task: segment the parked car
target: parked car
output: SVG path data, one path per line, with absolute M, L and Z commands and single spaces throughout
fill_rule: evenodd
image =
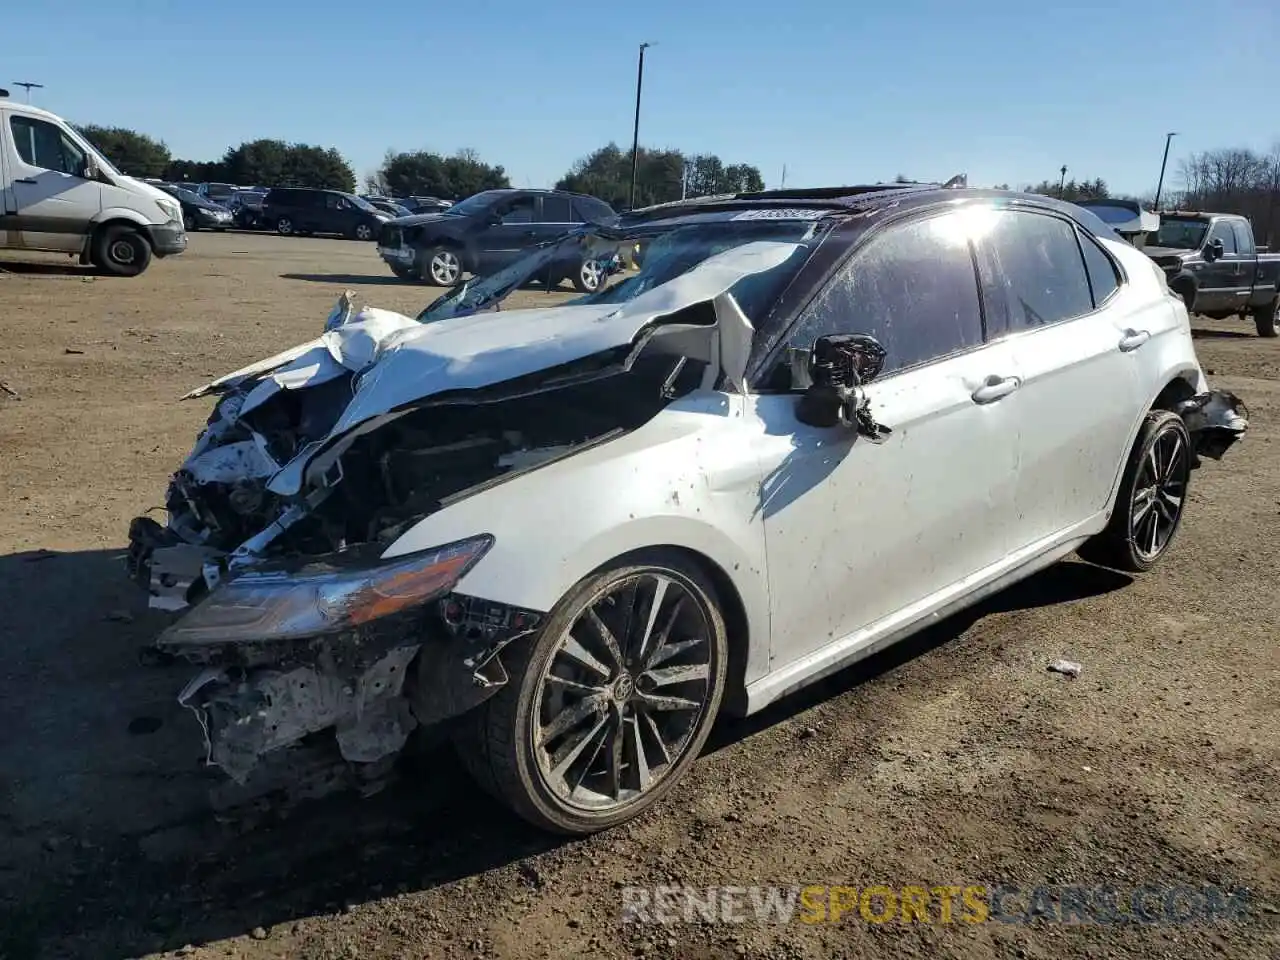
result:
M 383 212 L 392 218 L 411 216 L 414 212 L 395 201 L 384 197 L 363 197 L 370 205 Z
M 444 725 L 476 779 L 533 824 L 569 834 L 588 833 L 633 818 L 663 797 L 697 757 L 720 710 L 748 714 L 1076 551 L 1131 573 L 1151 569 L 1174 545 L 1199 456 L 1219 457 L 1248 427 L 1239 398 L 1210 389 L 1194 351 L 1186 308 L 1150 261 L 1085 210 L 1048 198 L 979 190 L 887 185 L 700 199 L 570 231 L 559 244 L 647 242 L 643 270 L 565 305 L 501 312 L 500 296 L 556 258 L 545 247 L 510 269 L 491 302 L 456 302 L 418 319 L 341 300 L 318 338 L 192 391 L 218 397 L 207 427 L 169 485 L 167 526 L 139 517 L 130 529 L 130 568 L 157 607 L 182 612 L 155 645 L 202 668 L 179 699 L 198 715 L 209 758 L 249 791 L 291 782 L 305 769 L 310 783 L 377 783 L 416 727 Z
M 214 182 L 196 184 L 193 192 L 220 205 L 230 207 L 240 188 L 233 184 Z
M 1147 239 L 1145 251 L 1165 272 L 1170 288 L 1182 298 L 1190 311 L 1219 319 L 1234 315 L 1251 315 L 1259 337 L 1277 336 L 1277 306 L 1280 287 L 1280 253 L 1258 253 L 1250 221 L 1243 217 L 1225 214 L 1175 211 L 1161 214 L 1159 230 Z
M 62 252 L 118 276 L 134 276 L 144 271 L 152 258 L 180 254 L 188 244 L 179 203 L 155 186 L 122 174 L 90 143 L 61 118 L 49 112 L 9 99 L 7 91 L 0 90 L 0 248 Z
M 447 209 L 453 205 L 452 201 L 435 197 L 423 196 L 404 198 L 392 198 L 413 213 L 426 213 L 439 211 Z
M 159 188 L 178 200 L 181 208 L 184 227 L 189 233 L 202 229 L 225 230 L 233 225 L 233 215 L 231 210 L 176 184 L 166 183 Z
M 264 198 L 261 217 L 281 235 L 337 234 L 359 240 L 371 240 L 377 237 L 379 229 L 392 218 L 378 210 L 359 197 L 341 191 L 306 188 L 278 188 L 270 190 Z
M 451 286 L 460 280 L 464 272 L 490 273 L 516 261 L 529 247 L 552 239 L 586 222 L 610 222 L 618 216 L 609 205 L 593 197 L 560 191 L 503 189 L 480 192 L 442 211 L 394 220 L 384 226 L 379 237 L 379 254 L 398 277 L 421 279 L 434 285 Z M 547 281 L 554 285 L 567 277 L 580 292 L 594 291 L 606 274 L 597 259 L 575 257 L 551 266 Z

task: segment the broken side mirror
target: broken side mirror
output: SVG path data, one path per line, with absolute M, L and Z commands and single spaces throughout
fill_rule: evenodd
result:
M 1204 256 L 1207 261 L 1212 262 L 1221 258 L 1224 254 L 1224 248 L 1223 241 L 1219 238 L 1215 238 L 1209 242 L 1204 251 Z
M 883 440 L 891 431 L 872 420 L 866 398 L 860 394 L 859 388 L 874 379 L 882 370 L 887 355 L 885 349 L 874 337 L 858 334 L 840 334 L 818 337 L 810 352 L 808 364 L 809 386 L 797 404 L 796 417 L 802 422 L 812 426 L 825 428 L 840 425 L 855 427 L 858 433 L 876 441 Z

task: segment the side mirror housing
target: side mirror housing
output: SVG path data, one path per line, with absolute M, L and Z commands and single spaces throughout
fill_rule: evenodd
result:
M 82 175 L 83 179 L 89 180 L 93 181 L 99 179 L 99 168 L 95 160 L 91 157 L 86 157 L 84 167 L 82 171 Z
M 861 427 L 862 418 L 856 392 L 858 387 L 874 379 L 882 371 L 886 355 L 885 348 L 872 336 L 857 334 L 819 336 L 810 352 L 808 366 L 810 385 L 797 405 L 796 418 L 811 426 L 828 427 L 840 425 Z
M 1205 259 L 1211 262 L 1221 258 L 1224 254 L 1224 246 L 1221 239 L 1213 239 L 1206 247 L 1204 253 Z

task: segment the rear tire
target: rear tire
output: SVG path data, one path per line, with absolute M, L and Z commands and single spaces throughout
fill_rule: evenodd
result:
M 1277 318 L 1277 310 L 1280 305 L 1280 296 L 1265 305 L 1253 308 L 1252 315 L 1258 336 L 1266 338 L 1272 338 L 1277 336 L 1276 322 Z
M 1193 454 L 1190 435 L 1181 417 L 1169 411 L 1157 410 L 1147 414 L 1126 464 L 1112 514 L 1104 531 L 1083 545 L 1078 552 L 1082 558 L 1100 565 L 1129 572 L 1144 572 L 1150 569 L 1167 553 L 1179 529 L 1189 490 Z
M 151 259 L 152 251 L 148 240 L 135 229 L 121 225 L 113 225 L 105 228 L 98 233 L 93 243 L 91 260 L 98 268 L 111 275 L 125 277 L 137 276 L 145 270 Z
M 275 226 L 278 234 L 284 236 L 292 235 L 296 232 L 294 224 L 291 218 L 282 216 L 277 219 Z
M 726 683 L 728 652 L 727 633 L 713 586 L 698 567 L 678 551 L 655 548 L 615 562 L 581 580 L 562 598 L 537 634 L 508 648 L 512 655 L 503 654 L 510 680 L 498 693 L 461 718 L 454 743 L 464 765 L 483 788 L 535 826 L 560 834 L 585 835 L 628 821 L 659 803 L 698 757 L 716 717 Z M 594 615 L 607 624 L 621 656 L 614 658 L 590 618 Z M 575 669 L 595 657 L 595 668 L 581 673 L 590 688 L 573 679 Z M 655 597 L 659 597 L 659 615 L 647 616 Z M 678 633 L 681 642 L 663 640 Z

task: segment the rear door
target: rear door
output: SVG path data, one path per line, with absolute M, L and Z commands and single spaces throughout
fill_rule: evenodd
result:
M 1014 350 L 1020 385 L 1010 406 L 1016 412 L 1018 449 L 1016 508 L 1007 515 L 1011 552 L 1050 538 L 1104 510 L 1137 413 L 1145 399 L 1139 397 L 1139 356 L 1172 320 L 1167 303 L 1149 304 L 1119 281 L 1119 271 L 1109 255 L 1070 220 L 1052 212 L 1001 209 L 979 241 L 987 315 L 993 334 L 1003 331 Z
M 12 148 L 8 130 L 8 112 L 0 107 L 0 234 L 4 234 L 10 229 L 16 230 L 15 208 L 10 173 L 10 163 L 8 157 Z M 0 236 L 0 245 L 7 243 L 5 236 Z
M 513 197 L 505 198 L 492 210 L 499 222 L 481 228 L 476 235 L 476 251 L 481 274 L 493 272 L 506 266 L 518 259 L 525 249 L 535 243 L 539 232 L 537 196 L 531 194 L 519 194 Z
M 580 224 L 581 220 L 575 220 L 573 206 L 570 197 L 556 194 L 542 194 L 539 199 L 539 212 L 535 241 L 540 242 L 556 239 Z

